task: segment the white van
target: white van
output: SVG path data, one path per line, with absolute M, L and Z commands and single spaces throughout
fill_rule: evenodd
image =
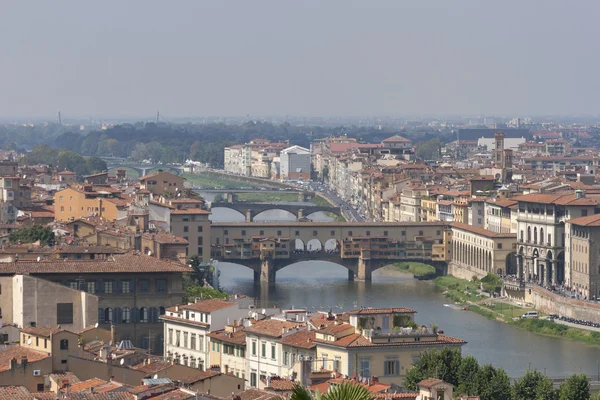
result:
M 525 313 L 520 317 L 524 319 L 528 318 L 532 318 L 536 319 L 540 316 L 539 315 L 537 311 L 530 311 Z

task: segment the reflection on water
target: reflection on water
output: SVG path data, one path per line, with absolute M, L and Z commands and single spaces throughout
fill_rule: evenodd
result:
M 226 291 L 246 294 L 259 298 L 262 304 L 276 304 L 282 307 L 306 307 L 311 311 L 331 309 L 336 312 L 362 306 L 380 307 L 401 306 L 416 309 L 416 322 L 428 325 L 435 323 L 449 335 L 461 338 L 469 343 L 463 347 L 464 353 L 474 355 L 481 364 L 491 363 L 495 366 L 504 368 L 511 377 L 522 376 L 529 367 L 544 371 L 551 377 L 560 377 L 577 373 L 585 373 L 595 376 L 600 368 L 600 348 L 579 343 L 536 335 L 483 317 L 471 312 L 453 310 L 443 305 L 448 301 L 431 283 L 416 281 L 410 275 L 390 276 L 383 270 L 375 271 L 372 282 L 351 282 L 347 280 L 347 269 L 332 262 L 299 262 L 277 272 L 276 283 L 270 286 L 254 285 L 252 270 L 242 266 L 224 262 L 218 263 L 221 273 L 220 284 Z M 244 217 L 235 211 L 226 209 L 214 209 L 211 220 L 222 222 L 244 221 Z M 280 221 L 294 221 L 294 217 L 285 211 L 274 210 L 260 214 L 261 220 Z M 315 220 L 332 221 L 324 213 L 314 213 Z M 215 195 L 211 193 L 205 193 L 205 198 L 210 201 Z
M 544 371 L 552 378 L 578 373 L 597 374 L 600 348 L 569 341 L 541 336 L 490 320 L 471 312 L 453 310 L 443 306 L 449 301 L 430 283 L 413 280 L 411 275 L 390 276 L 381 270 L 374 272 L 372 282 L 352 282 L 347 280 L 347 270 L 342 266 L 327 262 L 300 262 L 277 272 L 276 283 L 270 286 L 254 284 L 252 271 L 240 265 L 221 262 L 219 266 L 221 273 L 220 283 L 226 291 L 247 294 L 261 299 L 261 306 L 276 305 L 283 307 L 306 307 L 311 311 L 331 309 L 336 312 L 362 306 L 380 307 L 401 306 L 416 309 L 416 322 L 428 325 L 436 322 L 446 334 L 464 339 L 469 343 L 463 347 L 465 354 L 472 354 L 483 364 L 491 363 L 506 370 L 510 377 L 523 375 L 529 366 Z

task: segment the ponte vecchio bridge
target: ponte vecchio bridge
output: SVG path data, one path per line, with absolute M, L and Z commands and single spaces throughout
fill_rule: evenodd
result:
M 439 274 L 447 273 L 447 263 L 451 258 L 451 231 L 445 222 L 398 223 L 341 223 L 319 222 L 246 222 L 244 223 L 212 223 L 211 228 L 211 257 L 217 260 L 245 265 L 253 270 L 255 281 L 274 282 L 277 271 L 298 262 L 311 260 L 330 261 L 348 268 L 348 279 L 371 281 L 372 272 L 391 263 L 403 261 L 416 261 L 433 265 Z

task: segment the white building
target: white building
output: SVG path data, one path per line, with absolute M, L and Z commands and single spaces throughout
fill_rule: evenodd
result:
M 311 159 L 310 152 L 308 149 L 298 146 L 292 146 L 281 151 L 280 156 L 280 178 L 283 180 L 295 180 L 299 179 L 308 180 L 310 179 L 311 165 Z
M 283 350 L 284 346 L 280 340 L 285 338 L 307 328 L 306 313 L 300 314 L 294 313 L 294 321 L 285 320 L 285 317 L 281 319 L 273 319 L 259 321 L 244 328 L 246 335 L 246 376 L 249 377 L 249 383 L 251 387 L 259 387 L 259 381 L 264 380 L 268 377 L 281 376 L 286 376 L 293 367 L 289 353 L 285 355 Z M 287 360 L 283 359 L 287 356 Z
M 235 296 L 229 300 L 219 299 L 211 299 L 203 300 L 199 299 L 194 303 L 178 305 L 167 309 L 161 319 L 164 323 L 164 356 L 180 364 L 203 370 L 210 365 L 210 351 L 208 334 L 213 331 L 223 329 L 231 321 L 248 317 L 250 298 Z

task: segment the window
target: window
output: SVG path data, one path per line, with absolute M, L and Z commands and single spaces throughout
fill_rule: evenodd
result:
M 588 210 L 581 210 L 581 217 L 584 217 L 588 215 Z
M 148 309 L 145 307 L 141 307 L 139 311 L 140 321 L 142 323 L 148 323 Z
M 334 360 L 334 364 L 333 365 L 334 371 L 338 371 L 338 373 L 341 369 L 341 358 L 340 356 L 336 356 Z
M 264 230 L 260 230 L 259 233 L 260 236 L 264 236 Z
M 328 369 L 327 368 L 327 355 L 326 353 L 322 353 L 322 364 L 321 368 L 324 370 Z
M 180 345 L 180 337 L 181 333 L 178 329 L 175 333 L 175 346 L 179 347 Z
M 146 279 L 142 279 L 139 281 L 140 287 L 140 292 L 141 292 L 145 293 L 149 291 L 149 281 Z
M 257 343 L 256 341 L 252 341 L 252 355 L 255 356 L 257 355 L 257 349 L 256 347 Z
M 57 324 L 73 324 L 73 303 L 57 303 Z
M 387 237 L 388 235 L 388 231 L 384 231 L 384 236 Z
M 105 281 L 104 284 L 104 292 L 107 293 L 113 293 L 113 281 Z
M 271 359 L 274 360 L 276 359 L 276 348 L 275 344 L 271 344 Z
M 68 281 L 68 285 L 66 285 L 73 289 L 78 289 L 78 282 L 76 281 Z
M 313 230 L 313 236 L 316 236 L 314 237 L 318 236 L 318 231 L 317 230 Z
M 498 243 L 497 245 L 498 249 L 502 249 L 502 243 Z
M 251 372 L 250 377 L 250 386 L 252 387 L 256 387 L 257 385 L 257 373 L 255 372 Z
M 199 225 L 198 227 L 197 225 L 197 232 L 199 233 L 203 232 L 203 226 Z
M 126 294 L 131 292 L 131 281 L 127 280 L 123 281 L 121 281 L 121 292 L 125 294 Z
M 130 323 L 131 319 L 131 313 L 130 308 L 126 307 L 122 309 L 122 323 Z
M 183 334 L 183 347 L 186 348 L 188 347 L 188 334 L 189 333 L 185 332 Z
M 348 231 L 348 236 L 351 237 L 353 236 L 353 232 L 352 231 Z
M 369 377 L 371 376 L 370 371 L 370 359 L 368 358 L 360 358 L 359 363 L 359 370 L 360 376 L 365 377 Z
M 300 236 L 300 233 L 297 229 L 295 232 L 295 236 Z
M 395 359 L 389 359 L 384 362 L 384 375 L 387 376 L 395 376 L 399 375 L 399 361 Z
M 284 357 L 283 364 L 287 366 L 288 364 L 289 366 L 289 353 L 286 351 L 284 351 Z
M 106 308 L 104 311 L 104 322 L 107 323 L 111 323 L 113 318 L 113 312 L 112 308 Z
M 366 231 L 366 236 L 370 236 L 371 232 L 370 231 Z
M 199 246 L 203 245 L 203 237 L 198 237 L 197 239 L 197 243 Z
M 157 287 L 157 291 L 160 292 L 166 292 L 167 290 L 167 283 L 165 279 L 157 279 L 156 281 Z
M 43 392 L 44 390 L 44 383 L 40 383 L 38 384 L 37 385 L 37 391 L 39 392 Z
M 60 341 L 60 350 L 68 350 L 69 346 L 69 343 L 67 339 L 63 339 L 61 340 Z
M 423 231 L 421 230 L 419 230 L 419 236 L 423 236 Z
M 201 246 L 197 248 L 197 255 L 199 256 L 203 256 L 203 246 L 202 248 Z
M 87 281 L 87 292 L 91 294 L 97 293 L 96 292 L 96 282 L 94 281 Z
M 64 206 L 61 206 L 60 209 L 61 212 L 64 212 Z
M 437 236 L 440 236 L 441 234 L 441 230 L 437 230 L 436 233 Z
M 264 358 L 266 358 L 266 344 L 267 343 L 263 342 L 261 344 L 261 356 Z
M 280 230 L 277 231 L 277 236 L 281 236 L 282 235 L 282 231 Z
M 246 231 L 244 230 L 241 231 L 241 236 L 246 236 Z
M 189 232 L 189 227 L 188 226 L 184 226 L 183 228 L 183 232 Z
M 173 329 L 168 329 L 168 343 L 169 345 L 173 345 Z
M 228 235 L 228 231 L 226 228 L 224 231 L 224 235 Z
M 196 350 L 196 334 L 191 334 L 190 337 L 190 349 L 195 350 Z
M 333 231 L 330 231 L 330 236 L 335 236 L 335 231 L 331 230 Z

